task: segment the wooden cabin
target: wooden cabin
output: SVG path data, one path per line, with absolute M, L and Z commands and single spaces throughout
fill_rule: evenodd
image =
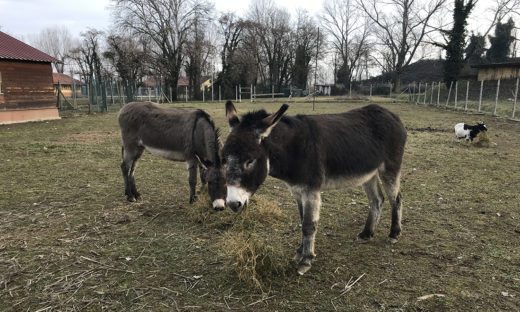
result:
M 476 68 L 478 71 L 478 80 L 481 81 L 496 80 L 500 80 L 520 78 L 520 61 L 509 61 L 511 62 L 495 63 L 473 65 L 472 68 Z
M 58 119 L 60 118 L 56 105 L 56 98 L 54 94 L 52 70 L 51 63 L 60 61 L 0 31 L 0 124 L 4 124 L 31 121 Z
M 81 96 L 81 90 L 84 83 L 65 74 L 61 73 L 53 73 L 53 79 L 54 93 L 56 97 L 58 94 L 58 88 L 62 88 L 61 89 L 62 94 L 66 97 L 72 97 L 74 91 L 78 97 Z

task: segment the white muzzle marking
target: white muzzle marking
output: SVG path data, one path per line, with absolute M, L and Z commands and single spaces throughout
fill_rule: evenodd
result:
M 225 207 L 225 203 L 224 199 L 218 199 L 214 200 L 212 204 L 213 208 L 221 207 Z
M 227 195 L 226 202 L 239 202 L 243 205 L 248 202 L 248 200 L 251 195 L 252 194 L 248 192 L 244 189 L 240 187 L 232 186 L 228 186 L 227 189 Z

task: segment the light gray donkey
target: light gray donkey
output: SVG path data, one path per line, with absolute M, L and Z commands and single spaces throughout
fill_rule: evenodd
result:
M 135 201 L 140 199 L 140 194 L 137 190 L 134 177 L 136 163 L 145 148 L 154 155 L 175 161 L 187 161 L 190 191 L 190 203 L 194 202 L 196 198 L 195 192 L 197 180 L 197 167 L 200 167 L 200 178 L 202 184 L 208 183 L 208 190 L 214 210 L 223 210 L 225 206 L 226 187 L 224 174 L 219 154 L 221 146 L 219 131 L 208 114 L 200 109 L 186 108 L 167 108 L 151 102 L 133 102 L 125 105 L 120 111 L 118 119 L 122 137 L 122 159 L 121 168 L 125 186 L 125 192 L 128 201 Z

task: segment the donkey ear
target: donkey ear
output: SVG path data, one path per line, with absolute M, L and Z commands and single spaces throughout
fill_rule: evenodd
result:
M 260 130 L 260 140 L 269 136 L 271 131 L 289 107 L 287 104 L 283 104 L 277 112 L 266 117 L 262 120 L 262 127 Z
M 228 100 L 226 103 L 226 117 L 228 121 L 230 129 L 230 131 L 236 126 L 240 123 L 237 112 L 232 102 Z

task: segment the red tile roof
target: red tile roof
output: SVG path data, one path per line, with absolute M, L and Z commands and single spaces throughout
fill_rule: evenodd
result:
M 59 73 L 53 73 L 53 84 L 57 84 L 59 83 L 62 85 L 72 85 L 73 82 L 73 80 L 76 85 L 82 85 L 84 84 L 80 81 L 69 76 L 65 74 Z
M 10 36 L 5 33 L 0 31 L 0 59 L 16 60 L 29 61 L 51 63 L 60 63 L 62 62 L 50 56 L 43 52 L 26 44 L 21 41 Z

